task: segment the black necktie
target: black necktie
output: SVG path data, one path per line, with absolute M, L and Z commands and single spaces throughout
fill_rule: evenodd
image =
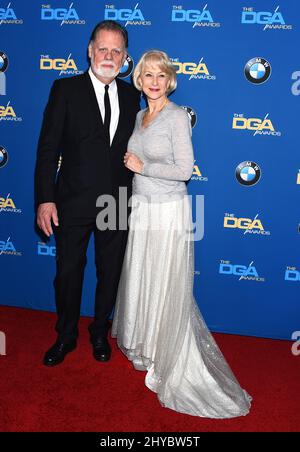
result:
M 109 144 L 110 144 L 110 127 L 111 113 L 111 109 L 108 91 L 109 87 L 109 85 L 105 85 L 104 105 L 105 109 L 104 127 L 106 135 L 107 135 Z

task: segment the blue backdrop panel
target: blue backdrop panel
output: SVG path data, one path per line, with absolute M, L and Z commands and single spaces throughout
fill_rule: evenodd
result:
M 1 304 L 53 311 L 55 307 L 52 281 L 55 273 L 55 244 L 52 238 L 48 243 L 41 243 L 34 226 L 33 179 L 37 142 L 44 110 L 52 83 L 56 78 L 72 76 L 85 71 L 88 66 L 86 49 L 91 31 L 96 23 L 105 18 L 119 20 L 129 31 L 129 59 L 122 71 L 122 77 L 129 81 L 132 68 L 144 51 L 153 48 L 165 50 L 174 62 L 178 76 L 178 88 L 170 98 L 183 107 L 188 108 L 193 126 L 195 161 L 194 173 L 188 186 L 195 207 L 195 195 L 204 195 L 204 238 L 196 243 L 195 296 L 209 327 L 215 331 L 288 339 L 300 327 L 299 194 L 300 187 L 299 136 L 300 67 L 297 44 L 300 38 L 298 0 L 288 0 L 281 4 L 268 0 L 247 2 L 236 0 L 227 2 L 188 0 L 181 1 L 117 0 L 112 4 L 98 0 L 56 0 L 49 3 L 18 0 L 11 2 L 0 0 L 0 257 L 2 286 Z M 93 315 L 95 280 L 93 245 L 91 241 L 83 294 L 82 315 Z

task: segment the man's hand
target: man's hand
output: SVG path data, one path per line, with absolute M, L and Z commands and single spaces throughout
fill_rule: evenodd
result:
M 141 173 L 144 163 L 140 160 L 138 156 L 137 157 L 134 153 L 128 152 L 126 152 L 124 156 L 124 163 L 127 168 L 136 173 Z
M 47 203 L 42 203 L 38 206 L 37 215 L 37 223 L 39 227 L 48 237 L 53 234 L 52 226 L 51 225 L 51 219 L 56 227 L 57 226 L 59 225 L 56 204 L 52 202 L 45 202 Z

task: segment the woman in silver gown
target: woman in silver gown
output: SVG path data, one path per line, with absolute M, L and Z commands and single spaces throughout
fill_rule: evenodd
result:
M 134 77 L 135 86 L 147 96 L 148 107 L 138 113 L 135 126 L 124 159 L 125 166 L 135 173 L 133 183 L 132 213 L 130 217 L 128 241 L 119 286 L 111 336 L 117 338 L 118 345 L 137 370 L 146 370 L 145 385 L 156 393 L 162 405 L 182 413 L 209 418 L 228 418 L 247 415 L 252 398 L 240 386 L 204 322 L 193 295 L 194 253 L 191 212 L 185 183 L 191 176 L 194 162 L 190 123 L 187 113 L 174 103 L 169 101 L 167 95 L 176 88 L 176 75 L 174 67 L 164 52 L 153 50 L 145 53 L 135 68 Z

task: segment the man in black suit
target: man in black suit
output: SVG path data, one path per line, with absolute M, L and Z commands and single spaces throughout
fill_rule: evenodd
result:
M 90 69 L 85 73 L 78 76 L 56 80 L 53 85 L 45 112 L 39 142 L 36 169 L 36 186 L 37 220 L 38 225 L 47 236 L 55 233 L 57 256 L 57 268 L 55 281 L 56 303 L 58 317 L 56 328 L 58 334 L 57 341 L 45 354 L 44 365 L 53 366 L 62 362 L 66 354 L 75 349 L 77 342 L 82 289 L 87 246 L 92 232 L 95 240 L 95 258 L 97 273 L 97 285 L 95 299 L 95 317 L 89 328 L 94 358 L 99 361 L 106 361 L 110 360 L 111 350 L 107 339 L 108 319 L 115 301 L 127 237 L 127 230 L 115 229 L 99 230 L 96 225 L 97 208 L 96 201 L 100 195 L 112 195 L 119 203 L 119 187 L 127 187 L 129 197 L 131 193 L 132 173 L 125 167 L 123 159 L 139 107 L 140 94 L 130 85 L 116 77 L 125 60 L 128 38 L 126 29 L 114 21 L 103 21 L 98 24 L 92 33 L 88 49 L 90 61 Z M 60 170 L 56 172 L 60 155 L 62 156 Z

